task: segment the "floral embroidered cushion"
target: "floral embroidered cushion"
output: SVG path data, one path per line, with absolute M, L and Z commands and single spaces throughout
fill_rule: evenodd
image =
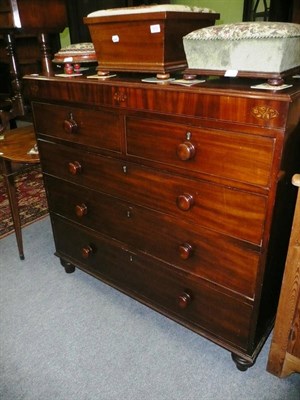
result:
M 78 43 L 69 45 L 59 50 L 59 52 L 55 54 L 53 62 L 57 63 L 72 62 L 80 63 L 85 62 L 93 62 L 97 61 L 95 50 L 92 42 L 84 42 L 82 43 Z

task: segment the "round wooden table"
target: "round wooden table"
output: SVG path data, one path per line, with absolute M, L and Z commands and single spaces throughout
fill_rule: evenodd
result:
M 29 125 L 11 130 L 5 132 L 4 136 L 0 140 L 0 159 L 3 177 L 7 190 L 12 217 L 19 252 L 20 260 L 24 259 L 23 243 L 22 239 L 21 226 L 15 183 L 15 176 L 24 172 L 35 164 L 39 164 L 40 160 L 38 152 L 29 153 L 32 149 L 36 148 L 36 139 L 33 125 Z

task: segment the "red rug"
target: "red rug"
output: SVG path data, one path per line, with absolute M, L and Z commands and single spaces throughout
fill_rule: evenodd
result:
M 16 184 L 20 216 L 22 227 L 30 224 L 44 217 L 48 214 L 48 207 L 41 172 L 39 168 L 35 168 L 35 169 L 16 177 Z M 2 176 L 0 176 L 0 239 L 9 234 L 14 232 L 12 219 L 5 185 Z

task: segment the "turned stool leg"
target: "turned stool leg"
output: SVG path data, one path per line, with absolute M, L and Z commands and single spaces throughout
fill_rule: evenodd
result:
M 50 47 L 49 42 L 49 38 L 48 34 L 44 33 L 40 33 L 38 37 L 39 39 L 41 55 L 42 55 L 41 59 L 42 65 L 42 75 L 47 76 L 52 76 L 54 75 L 52 63 L 52 59 Z
M 15 183 L 14 174 L 12 170 L 10 161 L 3 159 L 3 172 L 4 180 L 7 190 L 8 196 L 13 222 L 19 254 L 21 260 L 24 260 L 23 242 L 22 239 L 21 224 L 18 203 L 17 199 Z
M 13 92 L 12 105 L 11 115 L 10 119 L 17 116 L 24 116 L 26 112 L 25 111 L 25 106 L 23 101 L 22 92 L 22 85 L 19 70 L 19 64 L 17 58 L 15 46 L 15 40 L 12 34 L 9 33 L 4 35 L 6 42 L 6 48 L 9 61 L 10 70 L 10 74 L 12 79 L 12 88 Z

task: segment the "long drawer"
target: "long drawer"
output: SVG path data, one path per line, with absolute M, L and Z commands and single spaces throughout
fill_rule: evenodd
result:
M 126 248 L 115 242 L 78 227 L 63 219 L 52 215 L 52 219 L 56 244 L 57 255 L 79 266 L 88 272 L 112 284 L 129 294 L 171 317 L 201 333 L 205 332 L 217 341 L 219 337 L 222 342 L 227 342 L 242 349 L 247 349 L 247 340 L 251 322 L 252 312 L 252 306 L 225 294 L 199 280 L 193 279 L 191 275 L 183 274 L 170 269 L 164 264 Z
M 34 103 L 32 104 L 37 134 L 42 134 L 61 139 L 68 142 L 79 144 L 93 148 L 120 153 L 122 145 L 121 140 L 123 133 L 123 121 L 122 117 L 113 111 L 105 110 L 96 110 L 77 107 L 73 105 L 67 106 L 56 105 L 45 103 Z
M 151 255 L 194 275 L 227 288 L 249 298 L 254 298 L 255 285 L 258 269 L 260 253 L 251 245 L 215 232 L 189 224 L 183 221 L 155 211 L 128 203 L 104 194 L 87 189 L 83 191 L 81 187 L 45 176 L 45 181 L 48 192 L 48 202 L 51 211 L 82 225 L 97 231 L 106 236 L 111 237 L 138 249 L 143 252 Z
M 260 246 L 265 222 L 266 197 L 203 181 L 190 179 L 157 171 L 131 163 L 94 154 L 39 140 L 39 148 L 42 158 L 43 172 L 77 184 L 86 187 L 101 191 L 133 203 L 149 207 L 178 217 L 189 223 L 199 225 L 252 243 Z
M 141 163 L 145 160 L 151 160 L 159 163 L 163 168 L 176 167 L 182 170 L 201 172 L 209 175 L 213 175 L 265 187 L 270 186 L 270 172 L 274 153 L 275 137 L 261 137 L 257 135 L 243 134 L 235 132 L 215 130 L 164 122 L 155 119 L 150 120 L 128 116 L 126 120 L 126 132 L 127 154 L 132 157 L 138 158 Z

